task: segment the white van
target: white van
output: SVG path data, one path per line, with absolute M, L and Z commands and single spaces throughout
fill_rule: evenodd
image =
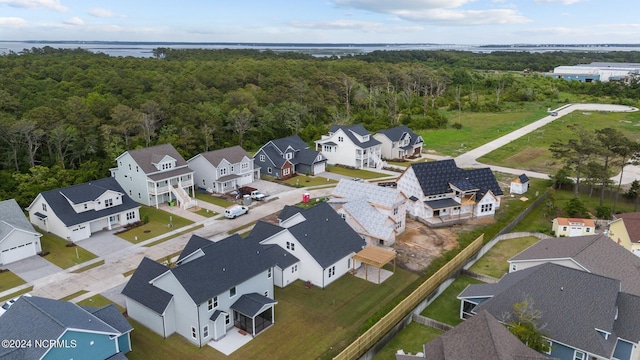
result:
M 224 216 L 229 219 L 233 219 L 237 217 L 248 213 L 249 209 L 248 207 L 239 205 L 235 205 L 228 208 L 224 210 Z

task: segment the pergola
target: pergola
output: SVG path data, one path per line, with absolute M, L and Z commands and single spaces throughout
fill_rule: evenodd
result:
M 393 261 L 393 272 L 395 272 L 395 263 L 396 253 L 392 251 L 376 246 L 369 245 L 365 248 L 356 254 L 352 259 L 359 261 L 365 265 L 365 280 L 368 280 L 368 266 L 371 265 L 378 268 L 378 285 L 380 282 L 380 276 L 381 268 L 386 264 Z

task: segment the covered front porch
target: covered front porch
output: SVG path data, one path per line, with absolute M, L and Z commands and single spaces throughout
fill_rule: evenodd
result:
M 193 177 L 193 172 L 187 168 L 181 168 L 148 176 L 147 183 L 148 193 L 152 196 L 156 209 L 162 202 L 175 200 L 185 209 L 196 205 L 193 199 L 195 192 Z
M 463 201 L 461 204 L 452 198 L 441 199 L 428 201 L 424 201 L 424 205 L 426 209 L 426 213 L 432 216 L 426 216 L 423 220 L 429 225 L 434 226 L 450 224 L 470 219 L 474 217 L 473 210 L 473 204 L 468 201 Z

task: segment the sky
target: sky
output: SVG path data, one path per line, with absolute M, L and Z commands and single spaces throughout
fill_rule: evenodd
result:
M 636 0 L 339 0 L 182 0 L 178 1 L 158 0 L 0 0 L 0 40 L 48 40 L 186 42 L 291 43 L 404 43 L 467 44 L 472 45 L 495 44 L 590 44 L 613 43 L 640 44 L 640 2 Z

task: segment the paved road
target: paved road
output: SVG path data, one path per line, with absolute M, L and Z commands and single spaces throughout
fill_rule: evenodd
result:
M 570 104 L 556 109 L 557 116 L 550 115 L 490 142 L 461 155 L 455 158 L 458 167 L 467 168 L 489 167 L 493 170 L 518 175 L 524 173 L 531 178 L 549 179 L 548 174 L 523 170 L 483 164 L 478 162 L 477 159 L 513 141 L 538 129 L 565 115 L 575 111 L 624 112 L 631 112 L 638 111 L 638 108 L 628 106 L 608 104 Z M 629 166 L 625 168 L 622 184 L 627 184 L 640 177 L 640 167 L 634 166 Z M 616 185 L 619 180 L 619 174 L 611 178 Z

